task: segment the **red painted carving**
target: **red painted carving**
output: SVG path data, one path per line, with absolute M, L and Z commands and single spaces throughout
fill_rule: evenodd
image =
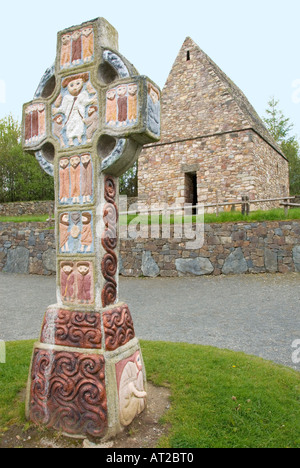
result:
M 50 309 L 46 314 L 42 329 L 41 342 L 45 343 L 72 347 L 76 347 L 90 349 L 101 349 L 101 321 L 100 314 L 92 313 L 85 313 L 73 311 Z
M 102 436 L 107 426 L 107 399 L 105 385 L 105 365 L 103 356 L 64 352 L 56 352 L 47 350 L 37 349 L 34 355 L 32 367 L 31 399 L 30 404 L 30 419 L 37 424 L 42 424 L 60 431 L 75 435 L 82 434 L 97 437 Z
M 106 350 L 112 351 L 124 345 L 128 342 L 135 337 L 135 333 L 132 318 L 128 306 L 124 304 L 124 306 L 115 308 L 104 312 L 103 315 L 104 332 L 105 336 L 105 342 Z
M 116 196 L 116 186 L 115 179 L 110 176 L 106 176 L 105 181 L 104 196 L 107 203 L 104 205 L 104 215 L 105 229 L 102 238 L 102 245 L 107 253 L 104 255 L 101 266 L 103 276 L 106 281 L 102 291 L 102 304 L 104 308 L 115 303 L 117 299 L 117 282 L 115 278 L 118 266 L 118 259 L 115 251 L 117 247 L 118 239 L 117 232 L 118 210 L 117 206 L 115 202 Z

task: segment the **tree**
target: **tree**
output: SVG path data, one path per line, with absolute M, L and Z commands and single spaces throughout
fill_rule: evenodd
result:
M 297 140 L 294 138 L 282 142 L 281 147 L 283 152 L 286 156 L 289 162 L 290 187 L 291 196 L 295 195 L 299 195 L 300 193 L 300 146 Z
M 266 115 L 263 119 L 267 127 L 289 162 L 290 188 L 291 195 L 300 194 L 300 146 L 296 136 L 290 134 L 294 126 L 290 121 L 290 119 L 285 117 L 282 111 L 278 107 L 279 101 L 272 97 L 268 103 L 268 107 L 266 110 Z
M 134 166 L 127 171 L 124 175 L 120 177 L 120 193 L 121 195 L 125 195 L 128 197 L 137 197 L 138 195 L 138 163 L 136 162 Z
M 291 123 L 289 118 L 285 118 L 282 112 L 278 107 L 279 101 L 272 97 L 268 102 L 268 106 L 269 106 L 266 110 L 266 117 L 264 117 L 264 121 L 266 124 L 270 132 L 274 138 L 278 143 L 281 143 L 287 139 L 289 134 L 293 127 L 293 124 Z
M 0 202 L 30 201 L 35 200 L 54 200 L 54 186 L 53 179 L 42 170 L 34 157 L 23 153 L 21 142 L 21 126 L 11 115 L 0 120 Z

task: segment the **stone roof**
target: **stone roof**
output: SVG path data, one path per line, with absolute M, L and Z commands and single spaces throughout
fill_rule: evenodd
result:
M 238 87 L 191 38 L 187 37 L 174 64 L 162 93 L 162 111 L 163 117 L 162 142 L 169 141 L 173 136 L 178 138 L 179 134 L 183 137 L 192 138 L 191 130 L 194 132 L 194 137 L 206 136 L 210 134 L 232 132 L 251 128 L 281 155 L 286 159 L 282 151 L 245 95 Z M 196 98 L 198 111 L 193 106 L 193 102 Z M 179 129 L 177 136 L 175 129 L 177 122 Z M 212 121 L 209 128 L 207 121 Z M 201 112 L 204 116 L 201 121 Z

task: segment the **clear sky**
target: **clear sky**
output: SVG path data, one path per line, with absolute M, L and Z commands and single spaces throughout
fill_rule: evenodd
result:
M 8 0 L 1 7 L 1 19 L 0 118 L 10 114 L 20 120 L 23 103 L 31 100 L 42 75 L 46 69 L 54 63 L 56 51 L 56 35 L 58 31 L 101 16 L 107 19 L 119 32 L 120 52 L 135 65 L 140 74 L 147 75 L 162 88 L 185 38 L 189 35 L 244 92 L 259 114 L 264 115 L 268 99 L 273 96 L 280 101 L 280 106 L 284 113 L 294 124 L 294 134 L 300 135 L 300 0 L 209 0 L 151 0 L 151 2 L 115 0 L 106 1 L 96 0 L 52 0 L 47 3 L 40 0 Z

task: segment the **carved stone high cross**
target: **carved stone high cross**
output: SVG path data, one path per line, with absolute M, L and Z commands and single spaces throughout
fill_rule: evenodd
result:
M 106 20 L 100 18 L 58 33 L 56 64 L 45 72 L 33 100 L 23 107 L 23 149 L 35 155 L 46 172 L 53 175 L 55 179 L 57 259 L 57 304 L 49 307 L 45 314 L 39 342 L 35 343 L 28 384 L 26 409 L 28 417 L 34 422 L 75 436 L 112 437 L 130 423 L 146 406 L 146 377 L 139 343 L 135 335 L 131 314 L 127 305 L 118 300 L 118 178 L 135 163 L 144 144 L 160 140 L 160 89 L 146 77 L 138 75 L 137 71 L 118 51 L 118 33 Z

